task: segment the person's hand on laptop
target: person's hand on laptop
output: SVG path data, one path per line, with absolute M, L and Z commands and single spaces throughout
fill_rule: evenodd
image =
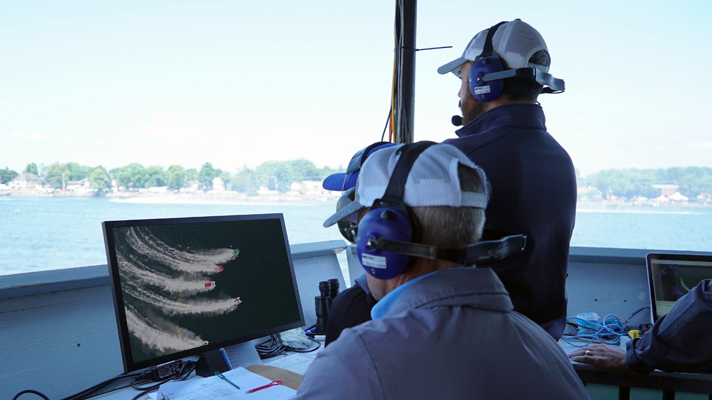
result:
M 595 344 L 574 351 L 568 355 L 571 360 L 592 365 L 602 370 L 622 374 L 629 374 L 633 372 L 626 364 L 626 351 L 616 346 L 603 344 Z

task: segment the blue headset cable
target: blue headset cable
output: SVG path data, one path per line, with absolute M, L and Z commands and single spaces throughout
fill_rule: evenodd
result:
M 620 343 L 621 337 L 625 335 L 623 325 L 619 317 L 612 314 L 608 314 L 603 319 L 603 324 L 591 324 L 593 327 L 585 327 L 587 332 L 593 332 L 566 337 L 562 336 L 562 340 L 574 347 L 585 347 L 596 341 L 602 343 L 611 345 Z M 572 342 L 569 340 L 588 340 L 585 344 L 581 344 Z M 575 317 L 570 317 L 566 320 L 578 319 Z

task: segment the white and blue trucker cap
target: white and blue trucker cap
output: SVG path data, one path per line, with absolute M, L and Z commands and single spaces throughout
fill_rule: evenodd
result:
M 532 55 L 541 50 L 548 51 L 547 45 L 539 32 L 528 24 L 518 19 L 499 25 L 492 39 L 493 51 L 505 62 L 508 69 L 526 68 L 530 67 L 538 69 L 547 73 L 550 67 L 528 62 Z M 438 74 L 445 74 L 451 72 L 459 77 L 459 71 L 462 65 L 469 61 L 475 61 L 482 52 L 489 28 L 478 33 L 468 44 L 462 56 L 438 68 Z
M 410 207 L 440 206 L 486 208 L 489 195 L 486 188 L 483 192 L 461 192 L 458 174 L 458 164 L 477 170 L 485 184 L 486 178 L 484 171 L 478 167 L 457 148 L 448 144 L 437 144 L 427 148 L 416 160 L 409 173 L 405 186 L 403 202 Z M 345 219 L 355 223 L 360 209 L 373 206 L 374 201 L 383 197 L 396 164 L 400 156 L 399 150 L 404 144 L 400 144 L 374 152 L 363 164 L 355 186 L 355 200 L 335 213 L 324 222 L 325 228 Z

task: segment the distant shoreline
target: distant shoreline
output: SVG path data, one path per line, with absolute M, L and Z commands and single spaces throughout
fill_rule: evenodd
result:
M 328 202 L 335 203 L 341 192 L 333 192 L 332 197 L 322 196 L 300 196 L 281 194 L 257 195 L 247 195 L 243 193 L 232 192 L 210 193 L 144 193 L 122 192 L 99 197 L 118 203 L 143 204 L 203 204 L 285 206 L 318 206 Z M 657 206 L 622 203 L 611 204 L 590 202 L 578 203 L 576 212 L 581 213 L 610 213 L 633 214 L 667 214 L 696 215 L 707 214 L 706 210 L 712 209 L 712 204 L 668 204 Z M 57 193 L 49 194 L 33 191 L 0 196 L 0 200 L 11 197 L 96 197 L 91 194 L 63 193 Z
M 704 212 L 682 211 L 675 211 L 661 210 L 658 208 L 651 210 L 638 210 L 640 209 L 633 210 L 629 209 L 617 210 L 612 208 L 621 206 L 616 206 L 604 205 L 605 208 L 591 209 L 577 208 L 577 213 L 615 213 L 626 214 L 624 213 L 633 214 L 667 214 L 690 215 L 704 215 Z M 676 206 L 673 208 L 699 208 L 702 206 Z M 640 206 L 630 206 L 633 207 L 642 207 Z M 708 205 L 704 208 L 710 208 Z
M 23 192 L 12 192 L 8 194 L 0 194 L 0 200 L 12 197 L 39 197 L 43 198 L 54 197 L 80 197 L 84 198 L 91 197 L 96 197 L 119 203 L 146 204 L 214 204 L 237 205 L 275 205 L 298 206 L 317 206 L 329 202 L 335 202 L 341 192 L 335 192 L 330 196 L 300 196 L 280 194 L 256 195 L 247 195 L 243 193 L 232 192 L 210 193 L 136 193 L 130 192 L 114 193 L 97 197 L 92 193 L 80 193 L 62 192 L 50 194 L 38 191 L 25 191 Z
M 109 198 L 111 202 L 138 204 L 212 204 L 235 205 L 270 205 L 293 206 L 315 206 L 323 204 L 325 201 L 320 200 L 298 199 L 278 199 L 254 198 L 254 200 L 238 199 L 227 199 L 215 198 L 211 199 L 199 198 L 173 198 L 166 196 L 162 197 L 117 197 Z

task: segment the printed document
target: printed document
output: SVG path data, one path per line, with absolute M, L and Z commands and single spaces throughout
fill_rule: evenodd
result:
M 249 394 L 247 391 L 269 384 L 271 380 L 248 371 L 243 368 L 237 368 L 223 373 L 224 377 L 239 387 L 239 389 L 217 376 L 199 379 L 193 379 L 177 382 L 171 382 L 161 385 L 156 396 L 157 400 L 257 400 L 268 399 L 272 400 L 285 399 L 293 399 L 296 395 L 296 391 L 282 385 L 271 386 Z

